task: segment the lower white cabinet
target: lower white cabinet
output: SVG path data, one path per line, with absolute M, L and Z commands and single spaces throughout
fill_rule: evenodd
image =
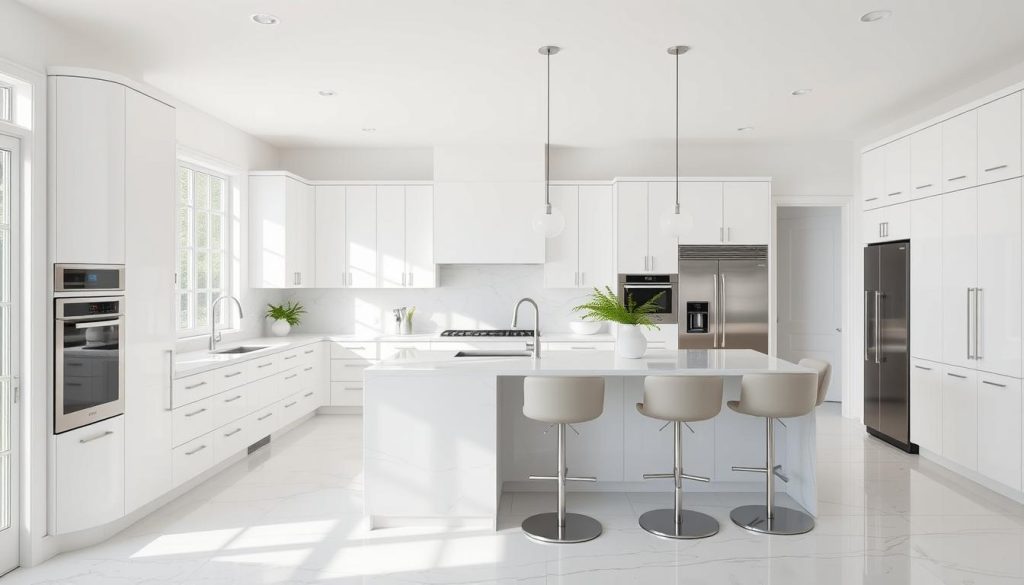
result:
M 124 420 L 121 415 L 107 420 L 66 432 L 55 437 L 54 468 L 54 515 L 53 530 L 55 534 L 63 534 L 90 528 L 116 520 L 124 514 L 125 463 L 124 458 Z
M 614 342 L 610 341 L 584 341 L 573 341 L 565 342 L 561 341 L 555 342 L 542 342 L 542 351 L 610 351 L 614 350 Z
M 245 449 L 253 442 L 252 435 L 255 420 L 250 415 L 229 423 L 217 429 L 213 434 L 214 456 L 217 461 L 221 461 Z
M 916 359 L 911 361 L 910 383 L 911 403 L 910 440 L 920 447 L 936 454 L 942 455 L 942 408 L 943 404 L 942 387 L 943 366 L 933 362 Z
M 909 202 L 895 205 L 868 210 L 863 213 L 863 238 L 865 244 L 901 240 L 910 238 L 911 230 L 911 210 Z
M 362 406 L 363 402 L 363 385 L 361 381 L 354 382 L 336 381 L 332 381 L 330 385 L 330 404 L 333 406 Z
M 173 411 L 172 420 L 172 435 L 173 445 L 177 446 L 213 430 L 215 426 L 214 412 L 215 404 L 219 399 L 219 395 L 209 397 L 182 407 Z
M 976 471 L 978 467 L 978 392 L 977 387 L 978 373 L 973 370 L 945 365 L 943 369 L 942 384 L 942 456 L 970 470 Z
M 172 455 L 172 474 L 175 485 L 179 485 L 195 477 L 216 464 L 214 444 L 214 433 L 211 432 L 179 446 L 174 449 Z
M 978 460 L 978 472 L 987 477 L 1016 490 L 1021 490 L 1022 441 L 1021 430 L 1021 383 L 1019 379 L 979 372 L 978 377 L 977 396 L 978 436 L 977 442 Z

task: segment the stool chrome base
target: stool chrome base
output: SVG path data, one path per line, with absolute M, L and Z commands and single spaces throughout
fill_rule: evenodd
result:
M 741 527 L 753 532 L 775 535 L 794 535 L 806 533 L 812 530 L 815 524 L 813 517 L 801 511 L 781 506 L 774 506 L 774 517 L 769 521 L 767 517 L 767 507 L 763 505 L 744 505 L 731 510 L 730 516 L 734 523 Z
M 719 523 L 712 517 L 703 513 L 686 509 L 682 510 L 682 521 L 678 526 L 675 522 L 675 511 L 671 509 L 658 509 L 645 512 L 639 519 L 640 526 L 648 532 L 657 536 L 670 539 L 698 539 L 713 536 L 719 532 Z
M 596 539 L 602 532 L 602 525 L 596 520 L 588 516 L 574 513 L 566 513 L 564 525 L 560 530 L 558 523 L 558 512 L 549 512 L 528 517 L 522 524 L 522 530 L 530 538 L 537 541 L 547 543 L 579 543 Z

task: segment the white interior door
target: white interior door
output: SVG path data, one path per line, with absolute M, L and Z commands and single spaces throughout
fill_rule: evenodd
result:
M 18 383 L 17 371 L 19 339 L 17 301 L 18 263 L 16 222 L 20 189 L 20 157 L 18 140 L 0 135 L 0 575 L 17 567 L 19 556 L 19 466 L 17 454 L 19 420 L 16 395 Z
M 778 354 L 782 359 L 795 362 L 803 358 L 822 359 L 832 364 L 833 371 L 826 401 L 841 401 L 841 365 L 841 209 L 834 207 L 779 207 L 778 212 L 777 236 L 778 246 Z

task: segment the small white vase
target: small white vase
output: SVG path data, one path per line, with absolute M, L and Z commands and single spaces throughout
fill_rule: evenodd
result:
M 276 336 L 287 336 L 291 330 L 291 326 L 286 321 L 282 320 L 275 320 L 272 324 L 271 328 L 271 332 Z
M 633 325 L 618 324 L 615 346 L 615 352 L 617 357 L 631 359 L 642 358 L 647 348 L 647 340 L 643 333 L 641 326 Z

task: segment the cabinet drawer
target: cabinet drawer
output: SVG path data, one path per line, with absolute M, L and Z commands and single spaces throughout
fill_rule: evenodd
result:
M 57 435 L 54 439 L 55 448 L 54 497 L 55 514 L 54 519 L 55 532 L 61 534 L 90 528 L 111 522 L 124 516 L 124 417 L 119 416 Z
M 586 342 L 580 341 L 578 342 L 553 342 L 543 343 L 542 348 L 545 351 L 610 351 L 614 349 L 614 342 Z
M 272 376 L 281 370 L 281 363 L 280 356 L 276 355 L 250 361 L 250 380 L 256 380 L 263 379 Z
M 213 372 L 215 381 L 214 386 L 216 392 L 222 392 L 243 386 L 251 381 L 251 371 L 254 365 L 250 362 L 242 362 L 244 363 L 235 364 L 218 369 Z
M 172 401 L 172 407 L 175 408 L 203 399 L 216 393 L 215 375 L 217 370 L 212 371 L 176 379 L 174 379 Z
M 246 417 L 232 422 L 217 429 L 213 434 L 214 454 L 216 461 L 221 461 L 243 450 L 254 441 L 250 440 L 255 419 L 254 417 Z
M 1019 379 L 978 372 L 978 472 L 987 477 L 1017 490 L 1021 490 L 1021 440 L 1021 383 Z
M 213 432 L 176 447 L 172 452 L 172 475 L 175 485 L 179 485 L 195 477 L 213 466 L 215 462 L 214 447 L 213 442 L 214 438 Z
M 256 442 L 269 435 L 281 425 L 279 407 L 277 403 L 254 413 L 251 417 L 253 428 L 253 434 L 251 437 L 251 442 Z
M 430 345 L 431 351 L 446 351 L 455 352 L 465 350 L 485 350 L 508 351 L 523 351 L 527 350 L 527 341 L 433 341 Z
M 369 362 L 356 362 L 348 360 L 331 360 L 331 381 L 356 382 L 362 382 L 363 378 L 363 371 L 372 364 Z
M 209 398 L 213 405 L 213 426 L 219 427 L 243 417 L 253 410 L 258 405 L 254 405 L 248 391 L 250 390 L 251 386 L 232 389 Z
M 297 392 L 284 398 L 280 403 L 279 411 L 282 416 L 282 420 L 277 422 L 279 427 L 291 423 L 299 418 L 308 411 L 303 410 L 302 392 Z
M 322 402 L 323 394 L 319 388 L 305 388 L 299 394 L 302 405 L 302 412 L 307 413 L 313 411 L 322 406 Z
M 362 406 L 363 402 L 363 388 L 362 383 L 338 382 L 331 382 L 330 403 L 333 406 Z
M 281 400 L 300 391 L 302 384 L 302 373 L 299 367 L 282 373 L 280 377 L 280 381 L 277 385 L 275 396 L 277 400 Z
M 942 384 L 942 452 L 943 456 L 971 470 L 977 470 L 978 456 L 978 418 L 977 371 L 945 365 L 943 369 Z
M 398 353 L 408 351 L 428 351 L 431 345 L 430 342 L 383 342 L 379 344 L 380 348 L 380 359 L 388 359 Z
M 306 364 L 318 363 L 322 360 L 323 354 L 323 343 L 316 343 L 300 348 L 302 357 L 301 357 L 300 361 Z
M 290 368 L 296 367 L 305 355 L 302 350 L 302 348 L 297 348 L 289 350 L 280 353 L 280 368 L 282 371 Z
M 172 426 L 172 433 L 173 445 L 180 445 L 214 429 L 215 425 L 213 411 L 215 407 L 214 402 L 219 398 L 214 396 L 184 406 L 173 411 Z
M 378 359 L 377 346 L 377 342 L 331 342 L 331 359 L 374 360 Z
M 942 368 L 939 364 L 923 360 L 913 359 L 911 363 L 910 382 L 911 406 L 910 419 L 910 440 L 922 448 L 941 455 L 942 451 Z

